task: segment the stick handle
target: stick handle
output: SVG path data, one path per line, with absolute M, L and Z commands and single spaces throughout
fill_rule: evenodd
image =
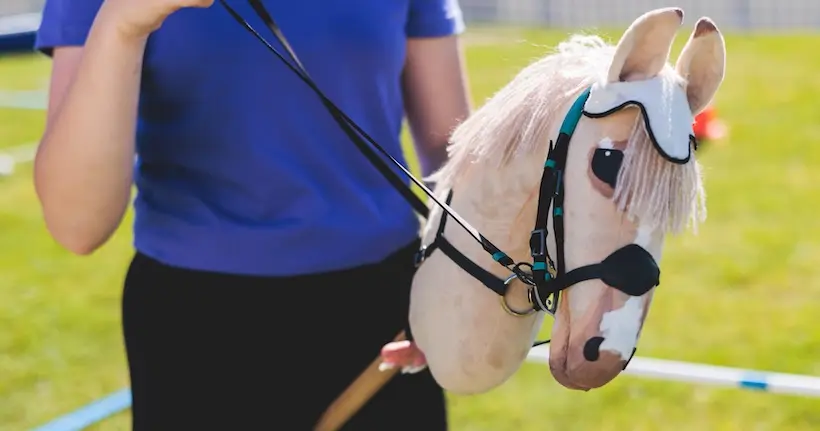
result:
M 380 354 L 357 378 L 352 384 L 348 386 L 345 390 L 326 410 L 315 427 L 313 431 L 337 431 L 357 412 L 399 371 L 400 367 L 396 367 L 390 370 L 380 371 L 378 366 L 383 362 Z M 406 333 L 402 331 L 392 340 L 396 342 L 406 340 Z

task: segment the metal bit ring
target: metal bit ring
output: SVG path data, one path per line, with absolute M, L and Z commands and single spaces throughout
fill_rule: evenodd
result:
M 505 312 L 515 317 L 525 317 L 531 315 L 537 311 L 534 307 L 532 301 L 532 297 L 529 291 L 527 296 L 530 306 L 528 310 L 524 312 L 517 311 L 512 309 L 507 302 L 505 294 L 500 296 L 500 301 L 501 305 Z M 513 274 L 504 281 L 505 286 L 509 285 L 510 283 L 518 278 L 517 274 Z

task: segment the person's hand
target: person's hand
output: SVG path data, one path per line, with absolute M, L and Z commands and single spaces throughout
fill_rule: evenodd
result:
M 384 346 L 381 351 L 382 362 L 379 366 L 379 371 L 386 371 L 400 366 L 402 374 L 414 374 L 425 369 L 427 366 L 426 359 L 424 355 L 414 342 L 407 340 L 390 342 Z
M 168 16 L 179 9 L 190 7 L 207 8 L 213 4 L 215 0 L 105 0 L 102 6 L 98 17 L 119 30 L 124 36 L 137 38 L 146 37 L 151 33 L 159 28 Z

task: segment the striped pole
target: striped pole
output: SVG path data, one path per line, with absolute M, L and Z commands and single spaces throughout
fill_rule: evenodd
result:
M 812 376 L 771 372 L 675 361 L 641 357 L 634 357 L 630 362 L 624 373 L 629 375 L 660 380 L 730 387 L 784 394 L 820 397 L 820 378 Z M 549 358 L 549 348 L 540 346 L 532 349 L 527 358 L 529 362 L 542 363 L 547 363 Z

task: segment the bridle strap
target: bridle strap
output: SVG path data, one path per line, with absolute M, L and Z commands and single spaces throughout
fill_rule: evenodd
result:
M 417 267 L 436 250 L 440 250 L 449 258 L 463 270 L 483 284 L 492 291 L 501 296 L 505 295 L 507 288 L 505 281 L 496 276 L 480 266 L 467 257 L 450 243 L 443 234 L 446 226 L 447 216 L 446 212 L 442 214 L 435 237 L 431 243 L 421 248 L 418 253 L 416 259 L 416 265 Z M 446 201 L 449 206 L 453 196 L 453 191 L 449 190 Z
M 546 310 L 554 314 L 557 309 L 560 292 L 573 284 L 563 280 L 565 275 L 564 248 L 564 214 L 563 210 L 565 183 L 564 170 L 572 133 L 576 127 L 584 105 L 589 96 L 589 88 L 575 100 L 561 125 L 557 139 L 554 144 L 550 142 L 549 148 L 542 175 L 538 199 L 535 225 L 530 237 L 530 249 L 533 260 L 532 269 L 532 280 L 536 290 L 534 308 Z M 548 230 L 547 225 L 551 208 L 556 249 L 556 262 L 550 258 L 548 250 Z M 543 301 L 550 295 L 554 295 L 550 307 Z

